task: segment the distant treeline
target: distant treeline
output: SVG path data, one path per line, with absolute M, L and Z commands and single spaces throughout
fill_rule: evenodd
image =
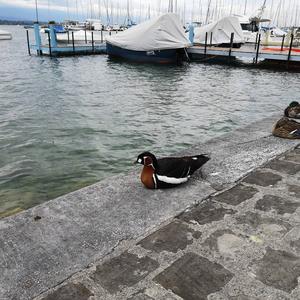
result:
M 33 25 L 34 23 L 34 21 L 28 21 L 12 20 L 1 20 L 0 18 L 0 25 Z M 40 24 L 45 24 L 45 22 L 40 22 Z

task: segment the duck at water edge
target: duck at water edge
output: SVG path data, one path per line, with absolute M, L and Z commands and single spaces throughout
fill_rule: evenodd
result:
M 210 160 L 208 156 L 203 154 L 199 155 L 182 157 L 169 157 L 157 159 L 151 152 L 145 152 L 140 154 L 137 158 L 136 163 L 144 165 L 141 175 L 141 181 L 147 188 L 152 189 L 156 189 L 171 188 L 187 182 L 192 174 L 197 170 L 201 168 L 204 164 Z

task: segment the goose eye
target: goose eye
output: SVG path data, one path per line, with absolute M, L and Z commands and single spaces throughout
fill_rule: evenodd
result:
M 137 162 L 140 163 L 142 163 L 142 159 L 140 157 Z

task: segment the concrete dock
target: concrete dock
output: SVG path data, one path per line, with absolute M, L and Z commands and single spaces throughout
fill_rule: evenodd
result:
M 17 215 L 0 220 L 0 299 L 34 299 L 39 300 L 80 299 L 187 299 L 300 299 L 300 287 L 298 280 L 300 273 L 299 225 L 300 221 L 300 158 L 299 141 L 284 140 L 271 136 L 270 131 L 278 116 L 274 116 L 187 150 L 185 154 L 210 153 L 212 159 L 203 169 L 202 176 L 198 173 L 189 183 L 177 189 L 153 191 L 147 190 L 140 185 L 138 170 L 123 174 L 33 208 Z

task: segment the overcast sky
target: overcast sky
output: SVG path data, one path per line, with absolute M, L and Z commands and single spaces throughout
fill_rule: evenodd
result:
M 107 14 L 111 22 L 116 23 L 123 23 L 127 12 L 127 0 L 38 0 L 39 15 L 40 19 L 45 21 L 54 20 L 60 21 L 66 19 L 78 19 L 83 20 L 87 18 L 101 18 L 105 23 Z M 231 13 L 238 14 L 243 14 L 246 7 L 246 14 L 251 15 L 263 4 L 264 0 L 177 0 L 177 12 L 184 21 L 188 22 L 192 20 L 197 21 L 205 21 L 208 9 L 208 5 L 210 2 L 210 19 L 215 19 Z M 265 16 L 270 17 L 281 25 L 294 25 L 300 17 L 300 0 L 266 0 L 266 5 Z M 6 17 L 19 19 L 23 17 L 25 19 L 35 19 L 35 0 L 0 0 L 0 18 Z M 131 17 L 138 22 L 150 16 L 153 16 L 168 10 L 169 0 L 129 0 Z M 175 10 L 175 6 L 176 0 L 173 0 Z

